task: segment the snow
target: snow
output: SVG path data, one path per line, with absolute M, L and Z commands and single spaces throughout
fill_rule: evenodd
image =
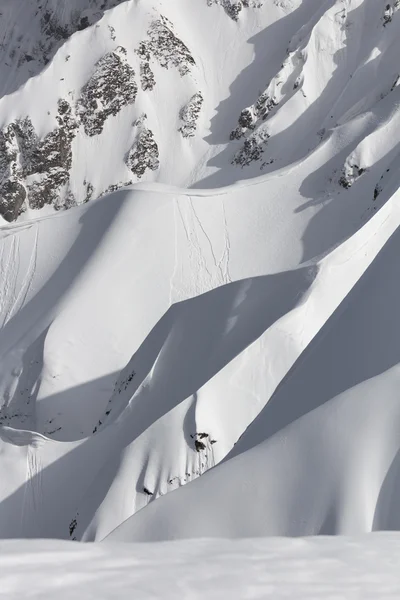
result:
M 78 600 L 128 599 L 134 597 L 142 599 L 208 598 L 212 599 L 241 598 L 315 600 L 323 598 L 340 598 L 345 600 L 386 598 L 397 599 L 400 593 L 399 570 L 399 536 L 395 534 L 375 534 L 368 537 L 344 538 L 309 538 L 292 540 L 280 538 L 235 541 L 209 540 L 133 545 L 81 545 L 71 542 L 49 541 L 10 541 L 1 543 L 0 597 L 11 600 L 24 598 L 43 600 L 52 599 L 55 595 L 62 600 L 72 596 Z
M 400 529 L 398 510 L 400 490 L 399 318 L 400 282 L 399 77 L 400 3 L 374 0 L 267 0 L 249 4 L 224 2 L 155 0 L 152 5 L 135 0 L 73 0 L 69 2 L 0 2 L 0 362 L 0 540 L 23 538 L 25 542 L 3 541 L 0 555 L 10 563 L 11 588 L 23 555 L 32 594 L 59 593 L 75 579 L 85 594 L 108 594 L 120 577 L 150 596 L 181 593 L 226 597 L 242 587 L 249 597 L 324 597 L 364 597 L 396 593 L 393 557 L 398 536 L 371 533 Z M 173 565 L 181 565 L 187 575 L 174 576 Z M 49 575 L 52 552 L 59 560 Z M 330 534 L 339 539 L 305 538 Z

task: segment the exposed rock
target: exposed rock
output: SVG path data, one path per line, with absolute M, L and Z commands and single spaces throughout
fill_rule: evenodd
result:
M 204 100 L 200 91 L 192 96 L 188 103 L 181 109 L 180 114 L 180 118 L 183 124 L 178 128 L 184 138 L 194 137 L 197 127 L 198 120 Z
M 392 0 L 392 2 L 386 4 L 383 16 L 382 18 L 384 27 L 392 21 L 395 13 L 396 12 L 400 9 L 400 0 Z
M 346 164 L 342 171 L 341 175 L 338 182 L 344 189 L 349 189 L 366 170 L 365 168 L 360 167 L 356 164 Z
M 383 25 L 385 26 L 392 21 L 393 15 L 393 11 L 394 13 L 393 7 L 389 4 L 387 4 L 384 12 L 383 19 Z
M 132 147 L 127 154 L 125 158 L 126 165 L 139 180 L 144 175 L 147 170 L 156 171 L 159 167 L 159 150 L 152 131 L 144 126 L 142 126 L 146 116 L 143 117 L 133 125 L 140 129 L 137 137 Z
M 77 517 L 76 517 L 72 519 L 69 525 L 69 533 L 70 537 L 72 537 L 76 528 L 78 524 L 77 521 Z M 79 516 L 79 514 L 76 515 Z
M 397 75 L 391 87 L 391 90 L 389 91 L 393 92 L 396 87 L 400 84 L 400 75 Z M 400 3 L 400 0 L 399 1 Z
M 230 140 L 239 139 L 245 135 L 248 131 L 252 131 L 255 129 L 256 125 L 259 120 L 266 120 L 269 114 L 278 104 L 277 100 L 273 97 L 270 97 L 268 93 L 264 91 L 253 105 L 242 110 L 238 120 L 238 126 L 230 133 Z
M 156 83 L 153 71 L 151 70 L 150 63 L 151 56 L 149 48 L 147 43 L 141 42 L 138 49 L 135 51 L 141 59 L 140 68 L 140 75 L 141 87 L 143 91 L 149 90 L 150 92 L 156 84 Z
M 238 21 L 239 16 L 243 8 L 260 8 L 263 4 L 263 0 L 207 0 L 208 7 L 217 4 L 222 6 L 229 17 L 235 21 Z
M 197 452 L 201 452 L 201 451 L 206 449 L 206 445 L 202 442 L 198 440 L 195 440 L 195 448 Z
M 8 220 L 13 220 L 19 215 L 26 199 L 31 208 L 41 208 L 46 204 L 53 204 L 56 209 L 67 208 L 77 203 L 68 188 L 70 171 L 72 164 L 72 142 L 76 134 L 77 124 L 72 115 L 71 105 L 63 99 L 58 102 L 58 113 L 56 117 L 58 127 L 40 140 L 37 135 L 29 117 L 16 121 L 5 128 L 0 134 L 0 213 Z M 61 195 L 61 188 L 65 188 L 65 193 Z
M 147 33 L 149 39 L 141 42 L 138 52 L 148 63 L 151 56 L 158 61 L 161 66 L 165 68 L 174 67 L 178 69 L 179 73 L 183 76 L 187 74 L 195 63 L 194 59 L 186 45 L 175 35 L 172 24 L 166 17 L 162 16 L 160 18 L 152 22 Z
M 259 129 L 246 139 L 241 150 L 237 153 L 231 163 L 244 167 L 255 161 L 259 160 L 264 152 L 265 148 L 265 145 L 270 137 L 268 133 L 265 129 Z
M 141 87 L 143 91 L 150 91 L 154 88 L 156 84 L 153 71 L 151 70 L 149 62 L 141 62 L 140 67 L 140 73 Z
M 91 200 L 94 192 L 94 186 L 89 182 L 87 182 L 86 179 L 83 183 L 86 189 L 86 194 L 84 202 L 86 203 Z
M 239 139 L 245 135 L 246 131 L 250 130 L 250 129 L 254 130 L 256 121 L 256 118 L 254 112 L 251 107 L 243 109 L 241 113 L 238 120 L 238 126 L 231 132 L 230 136 L 230 140 Z
M 112 41 L 116 41 L 116 37 L 115 28 L 110 25 L 109 24 L 108 29 L 110 33 L 110 37 Z
M 110 185 L 105 191 L 101 193 L 99 197 L 101 197 L 107 194 L 115 192 L 123 188 L 133 184 L 133 180 L 129 180 L 124 182 L 119 182 L 115 184 Z
M 70 105 L 64 100 L 60 100 L 58 104 L 58 114 L 56 118 L 59 127 L 47 135 L 42 141 L 32 144 L 30 153 L 26 149 L 26 167 L 23 174 L 24 177 L 40 174 L 41 178 L 28 185 L 28 196 L 30 208 L 40 208 L 47 204 L 51 203 L 57 208 L 67 208 L 76 204 L 71 192 L 67 190 L 64 198 L 59 197 L 61 188 L 68 185 L 72 161 L 72 142 L 76 134 L 77 124 L 73 117 Z M 37 139 L 36 133 L 32 140 Z
M 84 126 L 85 133 L 90 137 L 102 133 L 106 120 L 111 116 L 115 116 L 123 107 L 134 103 L 137 95 L 137 85 L 135 81 L 135 72 L 126 59 L 126 50 L 119 46 L 115 51 L 108 53 L 99 60 L 91 77 L 82 90 L 81 95 L 77 103 L 77 112 Z
M 26 191 L 23 185 L 19 181 L 10 179 L 0 186 L 0 214 L 6 221 L 10 222 L 16 219 L 20 213 L 26 198 Z

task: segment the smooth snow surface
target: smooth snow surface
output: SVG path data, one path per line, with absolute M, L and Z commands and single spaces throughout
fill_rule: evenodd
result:
M 61 540 L 142 542 L 195 538 L 243 538 L 263 536 L 354 535 L 380 530 L 400 530 L 400 318 L 400 139 L 400 2 L 396 0 L 237 0 L 136 0 L 0 1 L 0 452 L 0 538 L 56 538 Z
M 398 534 L 374 534 L 373 536 L 356 538 L 314 538 L 291 540 L 280 538 L 235 541 L 203 540 L 136 545 L 80 545 L 69 542 L 49 541 L 13 541 L 0 543 L 0 597 L 9 600 L 31 599 L 36 600 L 70 599 L 83 600 L 129 600 L 134 597 L 143 600 L 158 598 L 165 600 L 181 598 L 220 600 L 231 598 L 316 600 L 327 599 L 357 600 L 396 599 L 400 596 L 400 540 Z

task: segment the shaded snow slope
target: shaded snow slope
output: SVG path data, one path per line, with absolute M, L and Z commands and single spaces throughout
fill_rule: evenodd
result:
M 80 545 L 67 542 L 45 541 L 14 541 L 1 543 L 0 550 L 4 567 L 0 574 L 0 596 L 12 600 L 27 597 L 37 600 L 51 600 L 56 594 L 61 600 L 72 597 L 82 600 L 89 598 L 110 600 L 116 597 L 123 600 L 136 596 L 144 600 L 152 598 L 174 599 L 180 597 L 220 599 L 230 597 L 249 597 L 263 599 L 297 598 L 306 600 L 330 597 L 374 599 L 397 599 L 400 592 L 398 577 L 400 540 L 397 534 L 376 534 L 357 538 L 330 538 L 287 540 L 283 539 L 227 541 L 198 540 L 189 542 L 131 545 Z

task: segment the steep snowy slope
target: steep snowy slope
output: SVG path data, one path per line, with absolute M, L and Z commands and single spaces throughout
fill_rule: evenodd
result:
M 227 535 L 346 533 L 398 527 L 398 443 L 397 260 L 400 218 L 398 157 L 400 3 L 371 0 L 346 0 L 184 1 L 89 1 L 26 3 L 0 1 L 2 95 L 0 105 L 0 321 L 0 537 L 39 537 L 140 540 Z

